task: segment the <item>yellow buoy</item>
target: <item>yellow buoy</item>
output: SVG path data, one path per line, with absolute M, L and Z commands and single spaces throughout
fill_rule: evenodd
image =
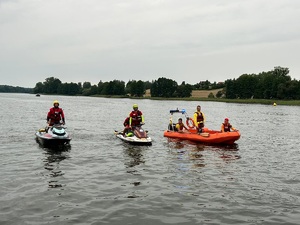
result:
M 273 106 L 277 106 L 277 105 L 274 101 Z

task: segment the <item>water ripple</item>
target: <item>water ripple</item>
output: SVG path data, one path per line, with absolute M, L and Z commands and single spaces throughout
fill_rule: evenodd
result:
M 68 131 L 72 136 L 71 146 L 58 149 L 49 149 L 37 144 L 34 138 L 34 132 L 45 124 L 44 116 L 55 96 L 44 96 L 36 101 L 35 95 L 12 94 L 6 95 L 0 94 L 1 103 L 7 106 L 1 114 L 13 116 L 9 121 L 17 121 L 14 125 L 2 120 L 2 127 L 10 127 L 10 133 L 0 128 L 1 150 L 0 166 L 1 172 L 0 186 L 0 224 L 182 224 L 289 224 L 300 224 L 300 179 L 298 174 L 300 157 L 298 153 L 299 139 L 299 128 L 296 122 L 300 120 L 297 107 L 250 105 L 207 102 L 200 103 L 207 116 L 207 125 L 218 130 L 224 116 L 230 114 L 231 122 L 241 131 L 242 136 L 235 146 L 211 146 L 164 138 L 162 134 L 167 125 L 169 108 L 182 107 L 193 113 L 196 103 L 183 101 L 160 101 L 59 96 L 67 118 Z M 112 132 L 122 129 L 122 123 L 135 101 L 139 104 L 145 115 L 146 122 L 145 126 L 154 141 L 152 146 L 131 146 L 116 138 Z M 25 119 L 21 113 L 10 114 L 20 111 L 20 104 L 23 110 L 35 115 Z M 20 132 L 20 123 L 29 132 Z M 82 110 L 78 112 L 78 106 L 82 106 Z

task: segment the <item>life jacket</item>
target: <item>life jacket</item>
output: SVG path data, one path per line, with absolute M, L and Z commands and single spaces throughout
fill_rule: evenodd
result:
M 184 126 L 183 123 L 179 124 L 178 122 L 176 125 L 176 130 L 178 131 L 183 130 Z M 179 125 L 179 130 L 178 128 Z
M 56 124 L 60 122 L 60 120 L 64 120 L 64 114 L 62 109 L 61 108 L 57 108 L 54 107 L 50 108 L 50 109 L 48 113 L 47 120 L 51 119 L 51 124 Z
M 129 125 L 129 117 L 127 117 L 124 121 L 123 123 L 124 127 L 125 127 Z
M 229 122 L 226 126 L 225 123 L 223 123 L 224 128 L 224 132 L 230 132 L 231 131 L 231 127 L 232 127 L 230 123 Z
M 132 117 L 131 126 L 135 126 L 140 125 L 140 123 L 142 120 L 142 112 L 138 110 L 136 111 L 132 111 L 130 114 L 131 119 Z
M 197 122 L 203 122 L 204 118 L 202 112 L 195 111 L 197 112 L 194 113 L 197 113 Z

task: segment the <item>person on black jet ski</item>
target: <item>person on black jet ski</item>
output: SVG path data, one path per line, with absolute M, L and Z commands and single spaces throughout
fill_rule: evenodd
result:
M 55 124 L 61 124 L 61 122 L 64 126 L 65 122 L 65 118 L 64 113 L 62 109 L 63 108 L 59 108 L 59 103 L 56 99 L 53 103 L 53 107 L 51 108 L 50 109 L 47 115 L 47 120 L 48 126 L 53 126 Z

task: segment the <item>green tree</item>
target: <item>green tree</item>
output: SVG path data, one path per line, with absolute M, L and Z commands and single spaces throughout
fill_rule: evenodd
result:
M 236 87 L 235 83 L 235 79 L 231 80 L 233 79 L 229 79 L 225 81 L 225 91 L 226 95 L 225 93 L 226 98 L 230 99 L 234 99 L 237 98 L 236 91 L 237 91 L 235 87 Z
M 212 87 L 211 83 L 207 80 L 205 81 L 201 81 L 198 83 L 194 85 L 193 85 L 195 89 L 202 90 L 208 90 L 212 88 Z
M 43 82 L 44 88 L 44 93 L 51 94 L 56 94 L 58 90 L 59 85 L 61 85 L 61 81 L 57 78 L 51 77 L 47 78 L 46 77 L 44 84 Z
M 128 93 L 132 96 L 138 97 L 142 97 L 145 93 L 146 88 L 145 90 L 144 82 L 140 80 L 139 81 L 131 80 L 133 81 L 129 81 L 126 85 L 126 93 Z
M 88 89 L 92 87 L 91 83 L 90 82 L 86 82 L 86 80 L 83 84 L 82 88 L 84 89 Z
M 226 89 L 225 87 L 226 93 L 226 98 L 254 98 L 267 99 L 278 98 L 283 99 L 287 97 L 291 99 L 291 96 L 285 96 L 285 91 L 294 89 L 289 87 L 291 81 L 291 77 L 288 74 L 290 69 L 279 67 L 275 67 L 274 70 L 267 72 L 263 72 L 257 75 L 253 74 L 249 75 L 245 73 L 235 80 L 229 80 L 225 81 Z M 295 86 L 294 82 L 291 86 L 291 87 Z
M 114 80 L 109 82 L 104 82 L 104 84 L 101 80 L 98 84 L 97 91 L 98 94 L 103 95 L 125 95 L 125 82 L 123 81 L 118 80 Z
M 35 94 L 40 93 L 44 93 L 44 86 L 42 82 L 38 82 L 38 84 L 37 82 L 34 88 L 34 92 Z
M 223 94 L 223 91 L 218 91 L 216 95 L 217 98 L 221 98 Z
M 177 97 L 183 97 L 181 98 L 187 97 L 191 97 L 193 88 L 193 86 L 189 84 L 185 84 L 185 82 L 181 82 L 183 83 L 177 87 L 176 92 Z
M 278 94 L 277 92 L 278 99 L 286 99 L 293 100 L 300 99 L 300 82 L 294 79 L 294 80 L 283 83 L 278 86 Z
M 178 85 L 176 81 L 162 77 L 157 80 L 155 80 L 151 87 L 151 91 L 150 89 L 151 95 L 153 97 L 164 97 L 168 98 L 171 97 L 175 97 L 176 95 L 175 93 Z
M 126 84 L 125 89 L 125 93 L 131 95 L 131 89 L 132 83 L 135 81 L 133 80 L 129 80 Z
M 71 95 L 76 95 L 81 93 L 81 90 L 78 84 L 72 82 L 70 83 L 64 83 L 59 86 L 58 90 L 58 94 Z
M 114 80 L 110 82 L 110 83 L 112 90 L 111 95 L 125 95 L 125 82 L 120 80 Z
M 242 75 L 235 81 L 236 83 L 237 93 L 240 98 L 245 99 L 254 97 L 255 90 L 257 85 L 258 81 L 257 75 L 251 74 L 253 75 L 249 75 L 245 74 L 243 75 Z
M 106 93 L 105 93 L 107 88 L 106 87 L 108 84 L 108 82 L 104 82 L 100 81 L 98 84 L 98 86 L 97 93 L 101 95 L 106 95 Z
M 215 98 L 214 94 L 211 92 L 210 93 L 208 96 L 208 98 Z
M 274 67 L 274 70 L 272 72 L 274 78 L 272 88 L 272 96 L 276 98 L 278 98 L 278 88 L 280 84 L 285 84 L 283 83 L 289 82 L 291 81 L 291 77 L 287 74 L 289 74 L 289 70 L 290 69 L 281 67 L 277 66 L 279 67 Z
M 144 83 L 144 88 L 145 90 L 150 89 L 151 89 L 152 83 L 154 82 L 146 81 Z
M 5 93 L 33 93 L 33 88 L 26 88 L 17 86 L 17 87 L 6 85 L 0 85 L 0 92 Z

